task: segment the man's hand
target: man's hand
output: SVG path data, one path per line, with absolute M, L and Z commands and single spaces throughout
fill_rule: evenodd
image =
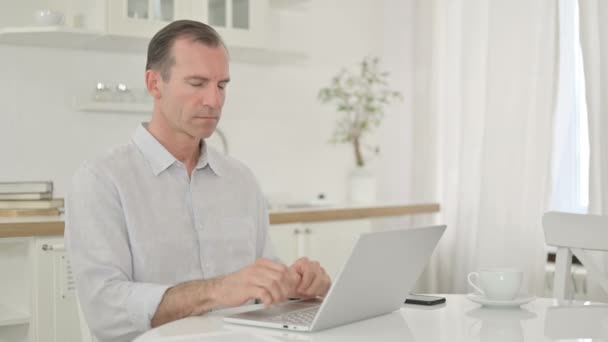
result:
M 208 280 L 195 280 L 179 284 L 168 289 L 165 293 L 151 321 L 151 326 L 153 327 L 185 317 L 202 314 L 218 307 L 229 307 L 240 306 L 253 299 L 259 299 L 266 306 L 283 302 L 292 297 L 311 298 L 319 296 L 325 296 L 331 284 L 330 278 L 318 262 L 312 262 L 306 258 L 301 258 L 290 267 L 265 259 L 259 259 L 253 264 L 231 274 Z
M 322 297 L 326 295 L 331 285 L 331 279 L 324 269 L 324 268 L 320 266 L 319 262 L 311 261 L 308 258 L 304 257 L 297 260 L 289 269 L 299 275 L 300 280 L 295 289 L 295 292 L 290 293 L 290 297 L 313 298 L 318 296 Z
M 291 270 L 287 266 L 272 261 L 268 259 L 260 258 L 253 264 L 231 274 L 218 278 L 216 284 L 215 289 L 217 292 L 217 300 L 221 306 L 233 307 L 242 305 L 249 300 L 258 299 L 267 307 L 271 305 L 286 301 L 289 295 L 294 292 L 296 285 L 300 282 L 300 278 L 299 274 Z

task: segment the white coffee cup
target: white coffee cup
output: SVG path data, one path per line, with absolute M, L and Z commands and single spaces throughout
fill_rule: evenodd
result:
M 517 269 L 497 268 L 492 269 L 482 269 L 478 272 L 472 272 L 468 274 L 467 279 L 470 285 L 483 296 L 490 300 L 513 300 L 517 295 L 521 286 L 523 277 L 523 272 Z

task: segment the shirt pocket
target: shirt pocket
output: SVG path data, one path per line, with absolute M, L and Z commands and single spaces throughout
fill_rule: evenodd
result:
M 256 232 L 253 218 L 249 217 L 229 217 L 219 219 L 219 224 L 220 228 L 216 236 L 212 237 L 212 245 L 211 249 L 214 251 L 213 264 L 216 264 L 212 271 L 215 276 L 235 272 L 255 262 L 256 250 Z

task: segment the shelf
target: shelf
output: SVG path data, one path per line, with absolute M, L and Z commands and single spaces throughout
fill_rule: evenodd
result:
M 0 238 L 13 237 L 45 236 L 62 236 L 64 232 L 64 217 L 35 217 L 25 218 L 26 217 L 8 221 L 10 220 L 0 221 Z
M 30 320 L 30 315 L 10 309 L 1 305 L 0 306 L 0 327 L 27 324 L 29 324 Z
M 144 114 L 152 114 L 152 104 L 142 103 L 130 103 L 108 102 L 92 102 L 84 102 L 76 105 L 76 109 L 79 111 L 90 112 L 104 112 L 121 113 Z
M 0 29 L 0 44 L 14 45 L 19 46 L 31 46 L 51 48 L 58 48 L 126 52 L 139 52 L 146 51 L 148 40 L 143 38 L 109 35 L 102 32 L 69 28 L 60 26 L 45 26 L 43 27 L 22 27 L 4 28 Z
M 307 222 L 322 222 L 346 220 L 365 219 L 384 217 L 424 214 L 434 214 L 440 212 L 440 205 L 436 203 L 430 203 L 426 204 L 382 205 L 367 207 L 334 207 L 312 208 L 297 210 L 274 210 L 269 213 L 270 224 L 300 223 Z M 7 237 L 20 237 L 48 235 L 61 236 L 64 232 L 64 226 L 63 217 L 51 217 L 46 219 L 44 218 L 25 218 L 17 220 L 8 220 L 4 221 L 0 220 L 0 238 Z
M 103 51 L 107 52 L 134 53 L 145 55 L 150 38 L 111 35 L 104 32 L 69 28 L 62 26 L 45 26 L 43 27 L 14 27 L 0 28 L 0 44 L 7 45 L 70 49 Z M 270 48 L 248 48 L 236 46 L 228 46 L 230 56 L 234 61 L 267 64 L 297 63 L 309 59 L 305 53 L 297 51 L 288 51 Z
M 311 222 L 320 222 L 350 220 L 409 215 L 424 214 L 431 214 L 439 212 L 440 208 L 439 204 L 431 203 L 427 204 L 401 205 L 394 205 L 367 207 L 341 207 L 309 208 L 305 209 L 274 212 L 270 212 L 270 224 L 300 223 Z

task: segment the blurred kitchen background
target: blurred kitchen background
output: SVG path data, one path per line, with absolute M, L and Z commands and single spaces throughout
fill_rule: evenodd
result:
M 382 152 L 369 163 L 377 175 L 378 200 L 407 201 L 415 197 L 430 197 L 426 194 L 415 195 L 411 191 L 412 173 L 410 169 L 413 146 L 412 109 L 415 104 L 414 90 L 411 85 L 416 75 L 413 32 L 416 24 L 413 1 L 377 1 L 355 0 L 330 1 L 256 0 L 231 8 L 249 10 L 252 35 L 232 35 L 228 27 L 222 32 L 232 55 L 230 84 L 220 126 L 227 139 L 231 155 L 245 162 L 257 175 L 270 202 L 308 202 L 323 193 L 328 202 L 340 203 L 348 199 L 347 178 L 355 163 L 351 146 L 328 144 L 338 117 L 335 107 L 320 104 L 316 95 L 340 69 L 355 66 L 366 56 L 380 56 L 382 68 L 390 73 L 391 86 L 404 94 L 404 101 L 387 106 L 385 120 L 369 139 L 369 143 L 379 145 Z M 120 83 L 132 90 L 137 98 L 142 94 L 144 85 L 145 45 L 150 36 L 165 23 L 152 19 L 156 1 L 167 16 L 176 15 L 202 20 L 214 13 L 213 8 L 234 1 L 146 0 L 117 1 L 106 7 L 105 1 L 29 0 L 14 2 L 3 0 L 0 16 L 0 26 L 10 28 L 0 32 L 0 102 L 2 106 L 0 128 L 2 164 L 0 181 L 29 180 L 54 180 L 55 196 L 64 197 L 72 174 L 83 160 L 130 139 L 137 124 L 148 119 L 150 114 L 143 106 L 130 107 L 100 106 L 93 112 L 85 108 L 99 82 L 114 89 Z M 35 14 L 41 9 L 52 9 L 63 16 L 63 26 L 56 31 L 51 20 L 48 27 L 36 23 Z M 132 10 L 138 8 L 150 9 L 149 19 Z M 212 144 L 220 142 L 214 136 Z

